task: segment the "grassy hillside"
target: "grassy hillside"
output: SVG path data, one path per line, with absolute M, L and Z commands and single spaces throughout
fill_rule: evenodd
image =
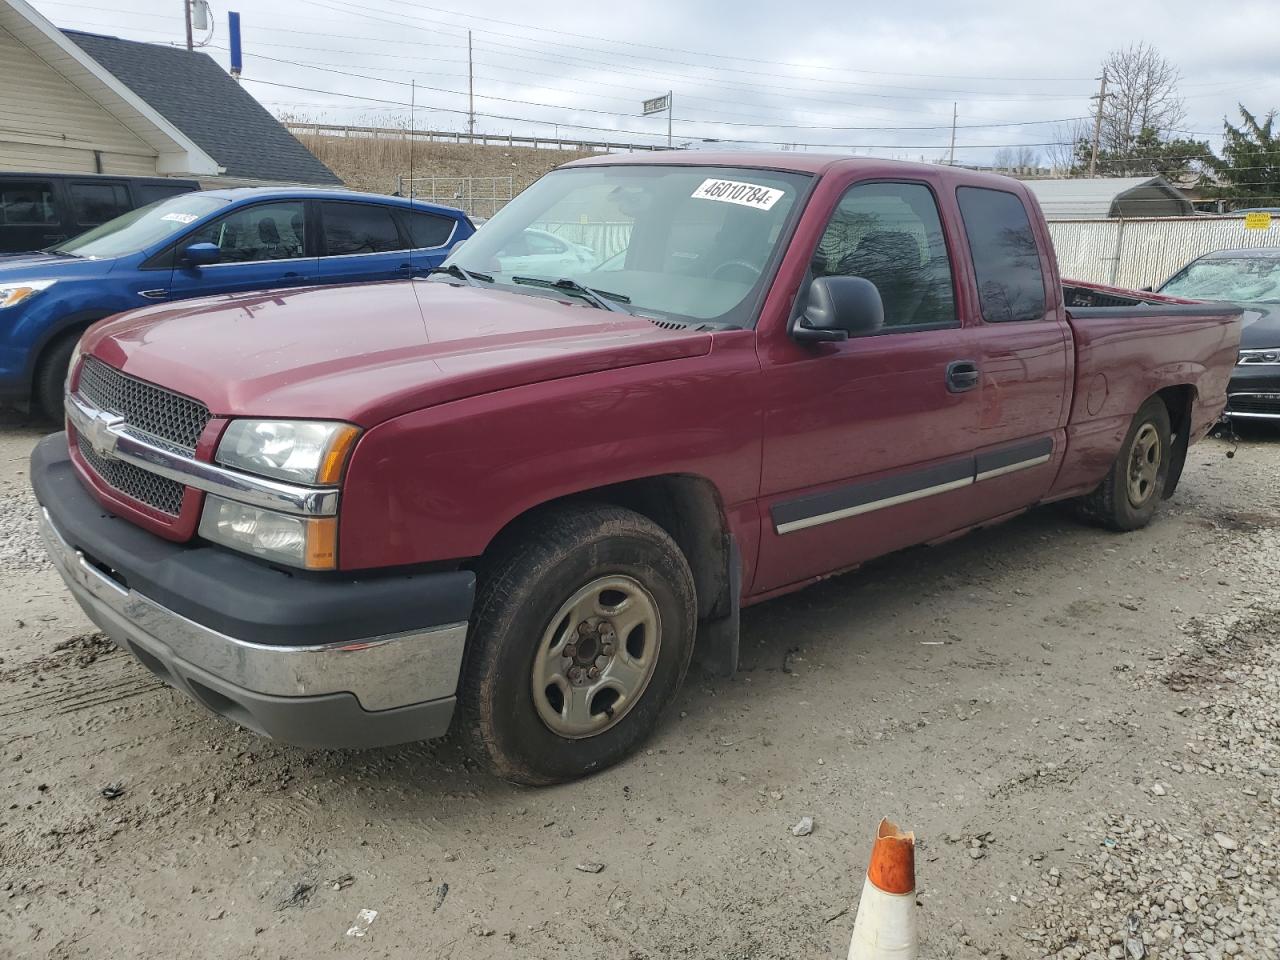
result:
M 518 193 L 542 175 L 562 163 L 593 154 L 589 152 L 490 145 L 454 144 L 419 140 L 413 143 L 413 165 L 415 177 L 512 177 L 512 194 Z M 397 189 L 398 176 L 410 174 L 409 142 L 403 139 L 302 134 L 294 135 L 351 188 L 390 194 Z M 437 184 L 437 199 L 449 204 L 458 184 Z M 478 199 L 470 212 L 482 216 L 490 215 L 492 204 Z M 414 194 L 426 198 L 431 186 L 418 179 Z M 487 196 L 488 185 L 473 184 L 474 197 Z M 505 183 L 497 188 L 505 195 Z

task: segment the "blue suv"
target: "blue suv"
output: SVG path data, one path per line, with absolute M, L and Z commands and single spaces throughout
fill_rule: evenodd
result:
M 454 246 L 475 232 L 473 225 L 462 211 L 400 198 L 335 190 L 243 188 L 183 194 L 134 210 L 61 244 L 36 253 L 0 256 L 0 400 L 20 406 L 32 404 L 47 416 L 60 420 L 63 384 L 74 345 L 91 322 L 146 304 L 235 292 L 410 278 L 442 263 Z

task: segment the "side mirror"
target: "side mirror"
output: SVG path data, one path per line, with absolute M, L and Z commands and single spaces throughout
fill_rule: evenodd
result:
M 191 244 L 183 250 L 183 259 L 187 264 L 197 267 L 217 263 L 221 258 L 221 250 L 216 244 L 208 242 Z
M 884 325 L 883 303 L 877 287 L 866 278 L 847 276 L 816 277 L 810 284 L 806 306 L 791 334 L 800 342 L 838 341 L 879 331 Z

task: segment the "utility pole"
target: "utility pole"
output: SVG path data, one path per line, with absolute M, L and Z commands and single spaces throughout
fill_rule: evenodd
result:
M 668 149 L 671 149 L 673 145 L 672 126 L 673 96 L 673 91 L 669 90 L 668 97 Z
M 468 71 L 469 93 L 469 133 L 474 136 L 475 121 L 474 102 L 474 82 L 472 52 L 472 35 L 470 30 L 468 30 Z
M 184 15 L 186 39 L 186 47 L 188 51 L 193 51 L 194 47 L 193 42 L 192 13 L 192 0 L 182 0 Z
M 1105 104 L 1107 75 L 1105 67 L 1101 74 L 1099 91 L 1096 97 L 1097 102 L 1094 131 L 1089 169 L 1089 177 L 1095 177 L 1097 161 L 1099 151 L 1104 104 Z
M 958 110 L 958 104 L 953 101 L 953 119 L 950 144 L 948 165 L 954 165 L 955 158 L 954 153 L 955 149 L 956 129 Z

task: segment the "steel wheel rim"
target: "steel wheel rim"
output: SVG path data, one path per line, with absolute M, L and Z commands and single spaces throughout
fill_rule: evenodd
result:
M 1162 455 L 1160 436 L 1154 424 L 1147 422 L 1142 425 L 1135 436 L 1131 452 L 1128 473 L 1128 496 L 1131 504 L 1136 507 L 1140 507 L 1148 501 L 1154 493 Z
M 620 722 L 635 706 L 653 677 L 661 647 L 661 622 L 658 606 L 651 593 L 637 579 L 624 575 L 613 575 L 595 579 L 575 592 L 556 612 L 540 638 L 531 674 L 531 692 L 539 718 L 555 734 L 572 740 L 596 736 Z

